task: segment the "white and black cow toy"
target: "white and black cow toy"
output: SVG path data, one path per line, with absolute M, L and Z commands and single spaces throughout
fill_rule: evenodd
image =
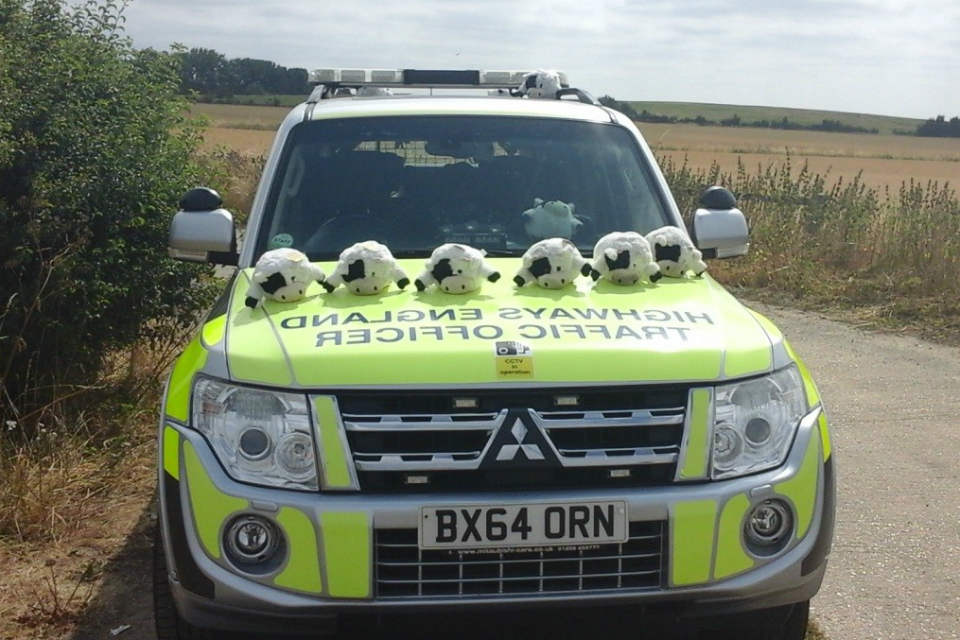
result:
M 557 71 L 540 69 L 524 75 L 524 80 L 517 91 L 518 94 L 533 99 L 556 99 L 558 93 L 562 87 L 560 75 Z
M 572 242 L 564 238 L 552 238 L 535 243 L 522 256 L 522 266 L 513 280 L 520 288 L 532 282 L 543 288 L 552 289 L 560 289 L 572 283 L 578 275 L 591 275 L 591 267 Z
M 415 281 L 416 288 L 421 292 L 434 283 L 445 292 L 453 294 L 464 294 L 477 290 L 485 279 L 491 282 L 496 282 L 501 274 L 488 264 L 481 250 L 461 244 L 447 243 L 435 249 L 426 264 L 424 270 Z
M 371 240 L 352 245 L 341 253 L 336 268 L 323 285 L 328 292 L 333 292 L 341 283 L 354 295 L 374 295 L 382 293 L 388 288 L 391 282 L 395 282 L 400 289 L 404 289 L 410 282 L 408 276 L 398 264 L 389 249 L 381 243 Z
M 245 301 L 246 307 L 255 308 L 262 298 L 266 297 L 279 302 L 295 302 L 302 299 L 310 282 L 315 281 L 321 284 L 325 283 L 325 274 L 319 266 L 311 263 L 305 254 L 292 248 L 278 248 L 265 252 L 256 264 Z
M 554 238 L 571 238 L 579 227 L 584 223 L 574 215 L 575 204 L 557 200 L 545 201 L 537 197 L 534 201 L 534 207 L 523 212 L 522 215 L 526 232 L 531 238 L 539 239 Z
M 378 87 L 363 86 L 356 89 L 356 97 L 368 97 L 391 96 L 394 94 L 390 89 Z
M 594 249 L 591 276 L 595 281 L 603 278 L 619 285 L 634 285 L 644 277 L 648 278 L 651 282 L 655 282 L 661 278 L 660 269 L 655 261 L 649 242 L 637 232 L 629 231 L 627 232 L 614 232 L 606 235 L 599 240 Z
M 681 278 L 690 270 L 698 277 L 707 269 L 707 265 L 702 259 L 702 253 L 697 249 L 684 231 L 674 226 L 665 226 L 650 233 L 646 236 L 662 274 L 674 278 Z

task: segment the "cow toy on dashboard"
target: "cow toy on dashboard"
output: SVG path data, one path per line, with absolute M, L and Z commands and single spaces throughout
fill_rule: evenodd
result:
M 571 238 L 583 222 L 574 215 L 575 204 L 557 200 L 545 201 L 537 197 L 534 201 L 534 207 L 523 212 L 522 215 L 526 232 L 529 237 L 537 239 L 556 238 Z

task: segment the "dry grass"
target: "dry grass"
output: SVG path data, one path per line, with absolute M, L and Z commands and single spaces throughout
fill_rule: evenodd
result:
M 251 208 L 266 157 L 255 153 L 247 153 L 222 145 L 218 145 L 204 151 L 201 158 L 209 177 L 218 187 L 224 200 L 224 206 L 234 214 L 235 220 L 239 225 L 243 225 Z
M 683 210 L 691 211 L 702 186 L 721 183 L 742 196 L 740 204 L 750 223 L 752 247 L 747 257 L 731 261 L 714 261 L 710 272 L 736 292 L 802 308 L 834 311 L 838 316 L 860 326 L 911 331 L 946 343 L 960 343 L 960 202 L 951 188 L 933 183 L 909 183 L 894 191 L 873 189 L 856 179 L 835 184 L 806 165 L 774 164 L 756 173 L 741 167 L 734 173 L 725 173 L 716 164 L 710 171 L 674 164 L 668 159 L 662 165 Z
M 0 580 L 0 638 L 64 638 L 80 620 L 96 589 L 104 567 L 122 544 L 153 491 L 155 456 L 155 414 L 142 413 L 131 417 L 126 438 L 94 450 L 81 438 L 60 435 L 58 445 L 46 451 L 34 449 L 5 460 L 4 471 L 13 474 L 0 483 L 0 497 L 7 516 L 15 523 L 15 532 L 0 539 L 0 562 L 4 567 Z
M 167 341 L 113 355 L 105 365 L 99 381 L 83 396 L 75 397 L 71 403 L 58 402 L 43 411 L 38 433 L 28 438 L 8 424 L 0 444 L 0 562 L 5 569 L 0 575 L 0 638 L 64 638 L 81 618 L 97 586 L 102 569 L 121 546 L 155 487 L 156 426 L 162 379 L 183 338 L 171 335 Z
M 204 132 L 204 149 L 213 150 L 222 147 L 247 155 L 262 155 L 267 153 L 275 137 L 275 130 L 268 131 L 260 130 L 248 130 L 232 128 L 210 127 Z

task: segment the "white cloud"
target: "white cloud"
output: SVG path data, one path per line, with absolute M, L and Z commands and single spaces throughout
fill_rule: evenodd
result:
M 362 66 L 440 68 L 561 68 L 578 85 L 598 95 L 607 93 L 622 99 L 676 100 L 805 107 L 924 117 L 960 110 L 960 4 L 954 0 L 736 0 L 593 0 L 492 0 L 293 2 L 283 0 L 136 0 L 128 10 L 127 31 L 138 45 L 164 48 L 174 42 L 215 49 L 228 56 L 265 58 L 287 66 Z

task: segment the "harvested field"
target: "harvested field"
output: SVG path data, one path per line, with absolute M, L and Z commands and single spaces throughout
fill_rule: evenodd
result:
M 255 130 L 219 127 L 209 127 L 204 134 L 204 147 L 209 150 L 218 147 L 225 147 L 246 155 L 262 155 L 268 152 L 275 136 L 275 130 Z
M 209 119 L 211 128 L 219 128 L 276 131 L 279 125 L 291 109 L 282 107 L 233 105 L 198 103 L 191 108 L 191 114 L 205 116 Z
M 845 184 L 861 172 L 861 183 L 869 187 L 897 191 L 904 182 L 914 181 L 919 184 L 926 184 L 931 180 L 942 185 L 948 181 L 953 185 L 960 183 L 960 163 L 944 161 L 812 156 L 790 152 L 790 163 L 796 169 L 806 162 L 812 172 L 827 176 L 827 184 L 832 185 L 842 178 Z M 679 168 L 685 161 L 691 169 L 709 169 L 713 163 L 718 164 L 723 172 L 736 172 L 739 159 L 749 173 L 757 173 L 758 168 L 765 169 L 772 164 L 776 169 L 788 161 L 786 153 L 772 154 L 748 154 L 717 151 L 657 150 L 658 158 L 670 157 Z
M 861 181 L 869 187 L 899 189 L 902 183 L 912 180 L 925 185 L 928 181 L 957 183 L 960 179 L 960 140 L 939 138 L 776 130 L 749 128 L 705 127 L 689 124 L 641 124 L 640 129 L 659 157 L 670 157 L 679 166 L 685 161 L 693 169 L 706 169 L 716 162 L 724 172 L 736 172 L 738 160 L 742 162 L 748 172 L 754 172 L 759 167 L 780 166 L 789 159 L 794 168 L 806 161 L 813 172 L 829 175 L 828 184 L 843 178 L 845 183 L 862 171 Z
M 786 149 L 795 155 L 891 159 L 915 159 L 960 162 L 960 139 L 868 134 L 837 133 L 813 131 L 797 131 L 751 128 L 700 126 L 693 124 L 661 124 L 639 123 L 639 127 L 652 147 L 666 149 L 685 149 L 703 151 L 722 151 L 728 153 L 765 153 L 782 154 Z

